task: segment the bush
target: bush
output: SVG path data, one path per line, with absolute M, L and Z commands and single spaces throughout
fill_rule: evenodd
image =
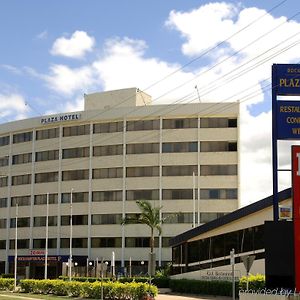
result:
M 260 274 L 254 275 L 250 274 L 250 275 L 248 278 L 248 288 L 255 291 L 261 289 L 265 288 L 265 276 Z M 240 279 L 239 284 L 239 289 L 242 290 L 246 290 L 247 288 L 247 276 L 244 276 Z
M 8 278 L 0 278 L 0 290 L 11 291 L 14 289 L 14 279 Z
M 9 274 L 11 273 L 7 274 L 1 274 L 1 276 L 0 277 L 5 278 L 14 278 L 14 274 Z
M 228 297 L 232 296 L 232 283 L 228 281 L 206 281 L 182 279 L 176 280 L 171 279 L 169 283 L 170 283 L 170 287 L 172 291 L 181 293 L 202 294 L 206 295 L 223 296 L 228 296 Z M 238 282 L 235 286 L 236 288 L 236 296 L 238 293 Z

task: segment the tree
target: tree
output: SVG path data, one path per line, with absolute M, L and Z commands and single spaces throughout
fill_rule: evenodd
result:
M 161 225 L 163 221 L 160 217 L 160 211 L 162 207 L 152 207 L 151 203 L 149 201 L 143 200 L 138 200 L 136 202 L 141 212 L 141 213 L 134 217 L 127 217 L 123 219 L 122 224 L 126 225 L 127 224 L 143 224 L 147 225 L 150 229 L 150 258 L 151 258 L 149 263 L 151 267 L 150 276 L 152 272 L 155 261 L 153 253 L 154 253 L 154 231 L 157 230 L 159 235 L 161 235 L 162 230 Z

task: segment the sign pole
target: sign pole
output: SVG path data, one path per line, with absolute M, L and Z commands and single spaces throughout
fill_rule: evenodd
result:
M 235 300 L 235 273 L 234 275 L 235 267 L 235 262 L 234 257 L 235 251 L 233 248 L 231 252 L 230 250 L 230 260 L 232 268 L 232 299 Z

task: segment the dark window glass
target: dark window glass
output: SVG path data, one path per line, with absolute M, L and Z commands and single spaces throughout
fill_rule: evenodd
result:
M 196 118 L 189 118 L 191 119 L 185 118 L 187 119 L 167 119 L 163 120 L 163 129 L 174 129 L 191 128 L 198 128 L 198 119 Z
M 129 190 L 127 191 L 126 192 L 126 199 L 129 200 L 158 200 L 159 198 L 159 190 Z
M 12 163 L 13 165 L 18 164 L 30 163 L 32 160 L 32 154 L 30 153 L 25 153 L 23 154 L 13 155 L 12 159 Z
M 72 241 L 72 247 L 75 248 L 87 248 L 87 238 L 73 238 Z M 60 241 L 61 248 L 69 248 L 70 243 L 70 239 L 66 238 L 61 238 Z
M 58 160 L 59 158 L 59 151 L 57 150 L 50 150 L 46 151 L 36 152 L 36 159 L 37 163 L 39 161 Z
M 6 176 L 4 177 L 0 177 L 0 187 L 4 187 L 8 185 L 8 177 Z
M 88 202 L 88 197 L 89 193 L 87 192 L 73 192 L 72 195 L 72 203 L 75 203 Z M 70 203 L 71 201 L 71 193 L 63 193 L 61 199 L 61 203 Z
M 94 214 L 96 215 L 92 215 L 92 225 L 113 224 L 121 224 L 122 215 L 120 214 Z
M 162 146 L 162 152 L 165 153 L 172 153 L 189 152 L 197 152 L 198 150 L 198 143 L 196 142 L 173 142 L 171 143 L 163 143 Z
M 36 140 L 41 140 L 45 139 L 58 138 L 59 136 L 59 128 L 52 128 L 50 129 L 40 130 L 36 131 Z
M 46 245 L 46 239 L 33 239 L 33 248 L 36 249 L 45 249 Z M 56 248 L 57 246 L 57 239 L 55 238 L 49 238 L 48 241 L 48 248 Z
M 37 205 L 43 205 L 47 204 L 47 194 L 42 194 L 38 195 L 35 195 L 34 198 L 34 204 Z M 58 202 L 58 194 L 49 194 L 49 204 L 57 204 Z
M 193 214 L 191 213 L 186 213 L 181 212 L 177 213 L 163 213 L 163 217 L 164 223 L 171 224 L 188 223 L 193 223 Z
M 32 132 L 23 132 L 25 133 L 14 134 L 13 137 L 13 143 L 18 143 L 27 142 L 32 140 Z
M 17 244 L 17 248 L 20 249 L 29 249 L 29 239 L 18 239 Z M 10 240 L 9 243 L 9 248 L 11 249 L 15 249 L 15 240 Z
M 30 184 L 31 182 L 31 174 L 24 174 L 26 175 L 22 175 L 12 176 L 12 185 L 17 185 Z
M 92 201 L 94 202 L 111 201 L 122 201 L 122 191 L 120 190 L 116 190 L 118 191 L 97 191 L 93 192 L 92 197 Z
M 93 126 L 93 132 L 96 133 L 105 133 L 122 132 L 123 130 L 123 122 L 111 122 L 107 123 L 103 123 L 95 124 Z
M 196 175 L 198 167 L 195 165 L 185 165 L 181 166 L 175 165 L 177 166 L 163 166 L 162 171 L 163 176 L 192 176 L 194 172 Z
M 41 173 L 35 174 L 35 183 L 39 183 L 54 182 L 58 181 L 58 172 L 50 172 L 46 173 Z
M 192 199 L 193 197 L 193 190 L 191 189 L 164 189 L 163 192 L 163 200 L 170 200 L 187 199 Z
M 140 120 L 136 121 L 127 121 L 127 126 L 126 124 L 127 130 L 128 131 L 133 131 L 152 130 L 159 130 L 160 125 L 160 121 L 158 120 Z
M 200 213 L 200 219 L 201 223 L 207 223 L 221 217 L 225 215 L 225 213 L 205 212 L 207 213 Z
M 82 148 L 77 148 L 63 149 L 63 159 L 75 158 L 88 157 L 89 155 L 89 147 L 80 147 Z
M 233 127 L 237 127 L 237 119 L 235 118 L 231 119 L 225 118 L 201 118 L 200 125 L 201 128 L 222 128 Z
M 0 240 L 0 249 L 6 249 L 6 240 Z
M 63 130 L 63 136 L 66 137 L 71 136 L 88 135 L 90 132 L 90 125 L 86 124 L 88 125 L 83 125 L 68 127 L 64 127 Z
M 89 170 L 87 169 L 83 169 L 85 170 L 77 170 L 63 171 L 62 174 L 62 179 L 63 181 L 78 180 L 85 180 L 89 179 Z
M 109 168 L 93 169 L 93 179 L 97 179 L 114 178 L 119 178 L 123 177 L 123 168 L 119 167 L 121 168 Z
M 200 199 L 206 200 L 213 199 L 237 199 L 238 193 L 237 189 L 200 189 Z
M 39 217 L 34 217 L 34 227 L 42 227 L 46 226 L 46 216 L 37 216 Z M 48 226 L 57 226 L 57 216 L 49 216 L 48 219 Z
M 200 172 L 201 176 L 205 176 L 222 175 L 237 175 L 237 165 L 201 165 L 200 168 Z
M 8 207 L 7 206 L 7 198 L 0 198 L 0 208 Z
M 1 229 L 6 228 L 7 224 L 7 219 L 0 219 L 0 227 Z
M 94 237 L 92 238 L 91 239 L 91 247 L 94 248 L 121 248 L 122 246 L 122 239 L 119 237 L 104 237 L 100 238 L 98 237 Z
M 146 248 L 150 247 L 150 238 L 148 237 L 129 237 L 125 239 L 125 246 L 131 248 Z M 155 238 L 154 243 L 154 247 L 158 247 L 158 240 L 159 239 Z
M 153 166 L 149 166 L 151 167 L 127 167 L 126 170 L 126 176 L 129 177 L 146 177 L 159 176 L 159 167 Z
M 9 144 L 10 142 L 10 137 L 8 136 L 2 136 L 4 137 L 0 137 L 0 146 L 4 146 Z
M 123 153 L 123 145 L 107 145 L 105 146 L 95 146 L 93 149 L 93 156 L 107 156 L 118 155 L 122 155 Z
M 72 218 L 72 224 L 75 225 L 87 225 L 88 223 L 88 215 L 73 215 Z M 70 216 L 68 215 L 66 216 L 61 216 L 61 225 L 64 226 L 69 226 L 70 224 Z
M 127 144 L 126 147 L 126 153 L 129 154 L 136 154 L 155 153 L 159 153 L 159 144 L 157 143 L 142 143 L 138 144 Z
M 9 157 L 7 156 L 3 157 L 1 157 L 0 160 L 0 167 L 8 166 L 9 162 Z
M 17 203 L 19 207 L 20 206 L 29 206 L 31 203 L 31 196 L 27 195 L 29 196 L 20 196 L 12 197 L 11 200 L 11 205 L 12 207 L 16 206 Z
M 24 217 L 20 218 L 19 216 L 18 221 L 18 228 L 21 227 L 30 227 L 30 217 Z M 16 226 L 16 218 L 11 218 L 10 221 L 10 228 L 15 228 Z
M 201 152 L 222 152 L 233 151 L 237 151 L 237 142 L 218 141 L 207 141 L 205 142 L 201 142 L 200 145 Z

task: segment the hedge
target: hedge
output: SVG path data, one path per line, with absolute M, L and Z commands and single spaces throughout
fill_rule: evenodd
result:
M 93 282 L 95 283 L 73 281 L 69 282 L 60 280 L 39 280 L 25 279 L 20 281 L 21 292 L 40 294 L 51 294 L 59 296 L 84 297 L 86 298 L 99 299 L 101 295 L 101 282 Z M 157 287 L 155 286 L 144 283 L 136 283 L 138 282 L 126 283 L 115 282 L 109 281 L 111 282 L 103 282 L 103 296 L 107 299 L 115 299 L 122 300 L 129 299 L 138 300 L 142 299 L 148 295 L 155 296 L 157 295 L 158 291 Z
M 254 291 L 259 290 L 265 288 L 265 276 L 260 274 L 254 275 L 250 274 L 250 275 L 248 278 L 248 287 L 249 291 L 250 289 Z M 247 278 L 248 277 L 244 276 L 240 279 L 239 284 L 239 289 L 242 290 L 246 290 L 247 288 Z
M 216 281 L 196 280 L 182 279 L 174 280 L 170 279 L 170 287 L 173 292 L 192 294 L 214 295 L 215 296 L 228 296 L 228 297 L 232 296 L 232 282 L 226 281 Z M 236 290 L 236 295 L 238 295 L 238 281 L 235 286 Z
M 12 291 L 14 288 L 14 279 L 8 278 L 0 278 L 0 290 Z

